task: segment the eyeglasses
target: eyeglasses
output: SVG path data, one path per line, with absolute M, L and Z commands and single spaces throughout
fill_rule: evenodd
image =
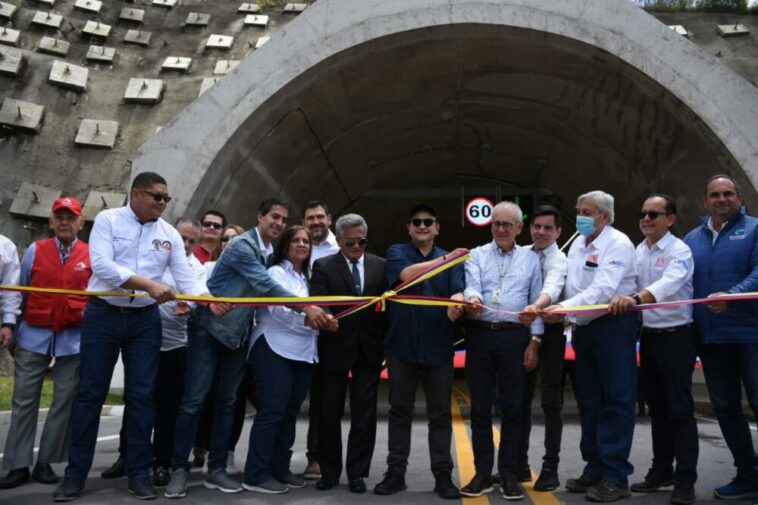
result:
M 513 222 L 503 221 L 493 221 L 491 224 L 492 229 L 496 230 L 501 228 L 506 231 L 511 229 L 515 226 Z
M 353 247 L 357 245 L 357 246 L 362 247 L 366 245 L 368 241 L 365 237 L 360 239 L 348 239 L 344 240 L 345 245 L 348 247 Z
M 230 241 L 232 237 L 226 236 L 222 236 L 220 239 L 221 242 L 225 243 Z
M 142 192 L 152 197 L 156 203 L 160 203 L 162 201 L 166 203 L 166 204 L 170 202 L 172 199 L 172 197 L 166 194 L 158 193 L 143 189 Z
M 195 244 L 196 242 L 196 238 L 192 237 L 188 237 L 182 236 L 183 242 L 191 244 Z
M 653 211 L 641 211 L 637 213 L 640 220 L 644 219 L 646 216 L 653 220 L 657 219 L 660 216 L 664 216 L 669 215 L 669 214 L 665 212 Z
M 429 227 L 433 226 L 436 222 L 436 220 L 432 218 L 425 218 L 423 219 L 419 218 L 415 218 L 410 220 L 411 224 L 415 227 L 419 227 L 423 224 L 425 227 Z
M 220 229 L 224 228 L 222 223 L 207 221 L 202 222 L 202 226 L 206 228 Z

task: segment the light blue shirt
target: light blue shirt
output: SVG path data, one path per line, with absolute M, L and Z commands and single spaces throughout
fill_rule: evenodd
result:
M 505 311 L 520 311 L 537 300 L 542 289 L 542 273 L 539 257 L 529 249 L 516 245 L 507 253 L 503 253 L 494 241 L 471 250 L 471 256 L 465 263 L 466 287 L 464 294 L 466 300 L 476 296 L 488 307 Z M 485 309 L 478 318 L 484 321 L 497 322 L 511 322 L 518 323 L 518 316 L 514 314 L 504 314 Z M 544 331 L 544 323 L 539 317 L 530 326 L 532 335 L 542 335 Z
M 67 356 L 80 354 L 81 327 L 72 327 L 56 332 L 48 328 L 28 325 L 22 318 L 15 337 L 17 346 L 27 351 L 48 356 Z M 31 244 L 24 254 L 21 264 L 20 284 L 29 287 L 31 279 L 31 271 L 34 264 L 36 249 L 36 242 Z M 61 244 L 56 238 L 59 254 L 62 262 Z M 70 244 L 69 251 L 74 247 L 75 241 Z
M 261 335 L 265 335 L 266 341 L 271 349 L 277 354 L 288 359 L 310 363 L 318 363 L 317 342 L 318 331 L 312 329 L 305 324 L 305 314 L 282 306 L 268 306 L 257 311 L 256 316 L 258 323 L 253 332 L 249 345 L 250 350 Z M 283 259 L 282 263 L 270 267 L 268 271 L 271 278 L 283 288 L 299 297 L 309 297 L 308 278 L 303 274 L 295 271 L 291 262 Z

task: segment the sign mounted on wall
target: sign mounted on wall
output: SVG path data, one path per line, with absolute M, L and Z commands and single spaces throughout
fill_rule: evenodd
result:
M 491 200 L 483 197 L 475 197 L 466 204 L 464 212 L 467 221 L 473 225 L 479 227 L 489 226 L 491 224 L 494 205 Z

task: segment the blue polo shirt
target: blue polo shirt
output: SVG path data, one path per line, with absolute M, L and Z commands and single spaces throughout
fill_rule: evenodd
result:
M 454 352 L 454 338 L 452 324 L 447 317 L 447 309 L 443 307 L 428 307 L 407 305 L 389 302 L 388 307 L 388 330 L 385 342 L 385 348 L 389 354 L 403 361 L 433 366 L 439 366 L 451 363 Z M 400 278 L 401 271 L 410 265 L 435 259 L 449 253 L 436 245 L 426 257 L 411 243 L 391 245 L 387 253 L 387 263 L 386 272 L 388 285 L 394 287 L 401 283 Z M 465 277 L 462 265 L 457 265 L 424 282 L 404 290 L 401 294 L 442 297 L 447 298 L 456 293 L 464 291 L 465 285 Z

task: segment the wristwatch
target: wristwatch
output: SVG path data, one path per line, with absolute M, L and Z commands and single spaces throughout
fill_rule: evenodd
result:
M 639 293 L 635 293 L 630 296 L 635 300 L 635 303 L 639 305 L 644 303 L 643 302 L 642 299 Z
M 537 335 L 532 335 L 530 339 L 531 341 L 535 342 L 539 345 L 541 345 L 542 341 L 542 340 L 541 336 Z

